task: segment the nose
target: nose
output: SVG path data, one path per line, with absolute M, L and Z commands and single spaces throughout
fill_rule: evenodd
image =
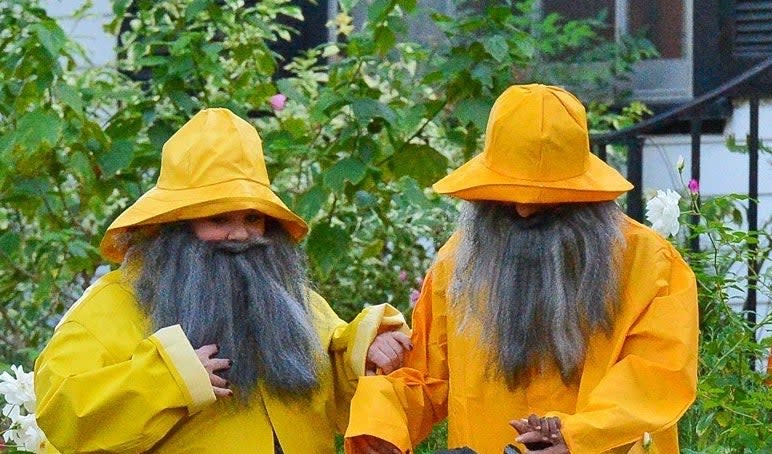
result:
M 519 216 L 523 218 L 527 218 L 531 216 L 537 212 L 541 208 L 535 204 L 531 204 L 515 203 L 515 209 Z
M 239 241 L 243 241 L 249 239 L 249 233 L 246 227 L 243 223 L 235 223 L 231 227 L 226 237 L 227 240 Z

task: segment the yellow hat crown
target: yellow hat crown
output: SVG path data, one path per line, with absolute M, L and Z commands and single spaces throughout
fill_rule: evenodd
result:
M 584 173 L 589 165 L 589 140 L 584 107 L 574 96 L 561 88 L 537 85 L 511 87 L 498 98 L 491 111 L 487 128 L 484 149 L 485 165 L 493 171 L 515 179 L 531 181 L 555 181 L 575 177 Z
M 227 109 L 215 108 L 204 110 L 198 113 L 170 138 L 163 147 L 161 169 L 157 183 L 159 189 L 176 190 L 208 186 L 229 180 L 240 179 L 251 180 L 267 186 L 270 184 L 264 160 L 261 140 L 254 127 Z

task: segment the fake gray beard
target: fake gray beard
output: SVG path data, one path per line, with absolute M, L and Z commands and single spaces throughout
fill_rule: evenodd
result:
M 599 329 L 610 333 L 618 303 L 620 258 L 624 240 L 620 228 L 621 212 L 614 202 L 564 204 L 526 218 L 519 217 L 513 205 L 483 201 L 464 203 L 459 222 L 460 240 L 450 287 L 450 306 L 460 318 L 459 331 L 463 330 L 470 320 L 479 322 L 483 344 L 492 357 L 487 374 L 504 379 L 511 389 L 528 386 L 531 370 L 542 370 L 551 361 L 557 366 L 565 384 L 575 383 L 579 379 L 589 336 Z
M 281 228 L 275 227 L 266 232 L 266 236 L 251 242 L 205 242 L 198 239 L 185 222 L 165 226 L 158 235 L 132 247 L 127 255 L 126 264 L 138 259 L 141 269 L 135 288 L 140 304 L 152 320 L 155 329 L 179 323 L 194 348 L 209 344 L 219 344 L 218 357 L 232 359 L 231 369 L 217 373 L 229 381 L 242 402 L 247 402 L 258 381 L 262 380 L 269 391 L 283 397 L 308 397 L 318 387 L 320 358 L 324 353 L 313 325 L 307 298 L 304 256 Z

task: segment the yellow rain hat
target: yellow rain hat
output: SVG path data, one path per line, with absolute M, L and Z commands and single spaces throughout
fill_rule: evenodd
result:
M 200 111 L 167 140 L 163 147 L 160 173 L 156 184 L 120 215 L 108 228 L 100 245 L 101 255 L 112 261 L 121 262 L 129 246 L 126 235 L 131 228 L 211 216 L 225 212 L 253 209 L 277 220 L 295 241 L 300 241 L 308 231 L 306 223 L 291 211 L 271 189 L 263 154 L 261 139 L 254 127 L 225 108 L 213 108 Z
M 488 200 L 527 203 L 563 203 L 613 200 L 621 194 L 632 189 L 633 185 L 612 168 L 590 152 L 585 109 L 578 99 L 562 88 L 537 84 L 511 86 L 500 95 L 492 107 L 487 125 L 483 152 L 466 163 L 433 185 L 434 191 L 467 200 Z

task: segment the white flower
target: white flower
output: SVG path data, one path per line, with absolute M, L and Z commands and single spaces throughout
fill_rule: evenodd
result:
M 679 173 L 682 172 L 685 166 L 685 161 L 683 155 L 679 155 L 677 160 L 676 167 L 676 168 Z
M 5 403 L 2 409 L 2 415 L 10 420 L 10 427 L 1 434 L 6 443 L 15 445 L 27 451 L 38 453 L 44 452 L 46 440 L 42 431 L 37 425 L 34 413 L 36 405 L 33 382 L 33 372 L 24 372 L 23 367 L 14 365 L 11 368 L 13 376 L 7 372 L 0 374 L 0 394 Z
M 657 195 L 648 201 L 646 207 L 646 218 L 650 223 L 652 228 L 663 236 L 676 235 L 680 226 L 679 222 L 680 210 L 678 203 L 681 197 L 678 193 L 670 189 L 664 191 L 657 190 Z
M 3 438 L 7 444 L 11 444 L 30 452 L 37 453 L 43 453 L 47 442 L 45 436 L 42 431 L 38 426 L 35 419 L 34 414 L 20 415 L 11 427 L 3 433 Z
M 7 372 L 0 373 L 0 392 L 7 404 L 21 406 L 29 413 L 35 412 L 35 398 L 33 382 L 33 372 L 25 372 L 21 366 L 12 365 L 11 368 L 14 373 L 15 379 Z

